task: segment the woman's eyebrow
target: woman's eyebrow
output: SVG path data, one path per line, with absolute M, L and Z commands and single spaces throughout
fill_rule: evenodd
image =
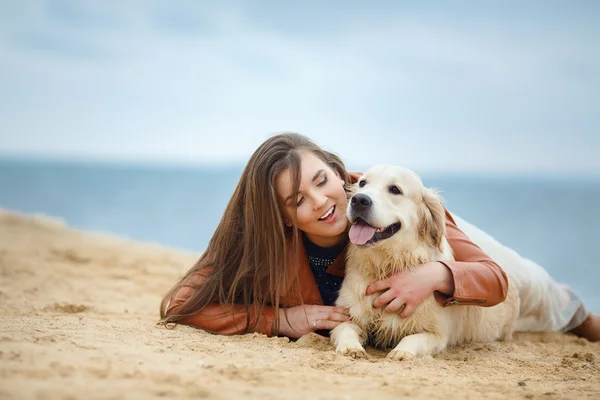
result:
M 325 170 L 323 169 L 321 169 L 317 171 L 312 180 L 314 182 Z

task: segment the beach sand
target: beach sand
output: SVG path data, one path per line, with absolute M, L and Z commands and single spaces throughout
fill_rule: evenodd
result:
M 266 399 L 355 399 L 436 398 L 475 399 L 522 398 L 531 399 L 600 399 L 600 344 L 562 334 L 519 334 L 509 343 L 474 344 L 448 350 L 440 355 L 403 362 L 386 361 L 384 352 L 370 349 L 367 360 L 353 360 L 336 355 L 329 343 L 310 335 L 296 342 L 254 334 L 231 337 L 213 335 L 183 325 L 170 330 L 156 324 L 160 298 L 194 262 L 199 254 L 189 254 L 157 245 L 75 230 L 53 218 L 0 211 L 0 398 L 39 399 L 149 398 Z

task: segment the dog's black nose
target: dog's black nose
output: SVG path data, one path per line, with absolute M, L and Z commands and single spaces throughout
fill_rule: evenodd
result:
M 358 210 L 365 210 L 370 208 L 372 204 L 372 200 L 369 196 L 365 194 L 360 193 L 355 195 L 351 198 L 351 203 L 354 208 Z

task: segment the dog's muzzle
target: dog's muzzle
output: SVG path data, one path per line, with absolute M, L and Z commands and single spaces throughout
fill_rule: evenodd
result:
M 373 200 L 366 194 L 360 193 L 353 196 L 350 201 L 349 212 L 349 219 L 352 224 L 349 234 L 351 242 L 360 246 L 368 245 L 372 245 L 381 240 L 387 239 L 392 236 L 400 230 L 401 226 L 399 222 L 390 225 L 386 227 L 375 227 L 370 224 L 373 206 Z

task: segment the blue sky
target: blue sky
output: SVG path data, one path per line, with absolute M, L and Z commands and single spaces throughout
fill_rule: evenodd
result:
M 0 154 L 137 161 L 212 163 L 244 162 L 262 141 L 278 131 L 298 131 L 340 155 L 351 166 L 383 162 L 404 165 L 420 171 L 464 171 L 486 173 L 600 174 L 600 4 L 594 1 L 490 1 L 313 1 L 297 2 L 265 1 L 52 1 L 0 1 Z

